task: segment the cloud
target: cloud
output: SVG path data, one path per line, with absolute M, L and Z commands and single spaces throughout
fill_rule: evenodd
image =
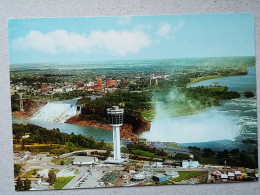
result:
M 159 28 L 157 32 L 158 35 L 166 39 L 174 39 L 175 37 L 175 33 L 182 28 L 184 23 L 183 22 L 179 22 L 178 24 L 174 26 L 175 25 L 170 25 L 170 24 L 166 22 L 162 22 L 159 26 Z
M 120 18 L 119 16 L 119 20 L 118 18 L 117 24 L 123 25 L 127 24 L 131 22 L 132 16 L 121 16 Z
M 58 30 L 44 34 L 38 31 L 30 31 L 25 37 L 21 37 L 12 41 L 11 43 L 11 47 L 22 50 L 34 49 L 43 52 L 54 54 L 62 52 L 73 53 L 79 52 L 90 53 L 95 52 L 106 51 L 123 56 L 129 53 L 137 53 L 142 49 L 149 46 L 151 43 L 151 41 L 144 31 L 140 29 L 135 29 L 131 31 L 122 31 L 110 30 L 105 32 L 101 31 L 91 31 L 89 35 L 73 33 L 69 33 L 64 30 Z

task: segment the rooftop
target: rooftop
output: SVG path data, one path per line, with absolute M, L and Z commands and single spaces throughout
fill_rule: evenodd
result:
M 159 173 L 158 173 L 153 176 L 159 178 L 166 177 L 166 175 Z

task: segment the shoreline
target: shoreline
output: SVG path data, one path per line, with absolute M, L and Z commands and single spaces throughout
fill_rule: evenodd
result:
M 162 119 L 172 117 L 179 117 L 192 115 L 201 113 L 206 111 L 208 107 L 204 107 L 206 108 L 197 109 L 199 110 L 189 111 L 177 114 L 173 114 L 172 115 L 170 114 L 166 116 L 168 117 L 160 117 L 155 119 Z M 152 121 L 156 118 L 150 119 L 143 116 L 144 119 L 148 122 L 154 122 Z
M 108 131 L 112 131 L 114 129 L 108 124 L 103 124 L 99 123 L 94 120 L 87 120 L 89 121 L 83 120 L 78 120 L 78 115 L 76 115 L 72 117 L 65 121 L 65 123 L 81 126 L 85 126 L 97 128 Z M 122 140 L 137 141 L 137 140 L 139 136 L 137 134 L 133 133 L 133 130 L 132 125 L 127 124 L 123 124 L 121 127 L 120 132 L 120 137 Z
M 223 76 L 218 75 L 208 76 L 196 78 L 192 81 L 190 83 L 186 84 L 186 87 L 191 87 L 189 86 L 203 81 L 214 79 L 224 78 L 236 76 L 244 76 L 248 74 L 248 71 L 246 71 L 246 74 L 238 74 Z M 206 107 L 195 111 L 185 112 L 178 114 L 171 114 L 167 116 L 174 117 L 178 117 L 192 115 L 204 112 L 206 111 L 208 107 Z M 152 117 L 152 120 L 150 117 L 146 117 L 142 115 L 145 120 L 151 122 L 156 118 Z M 156 115 L 153 112 L 155 111 L 152 111 L 152 115 Z M 158 119 L 162 119 L 164 117 L 162 117 Z M 216 84 L 217 85 L 221 86 L 222 85 Z M 215 106 L 213 107 L 217 107 L 219 106 Z M 249 68 L 251 67 L 246 67 Z
M 132 125 L 128 124 L 124 124 L 121 126 L 120 135 L 120 136 L 122 140 L 137 141 L 140 135 L 144 132 L 149 131 L 151 125 L 150 122 L 150 121 L 145 120 L 142 116 L 141 121 L 141 126 L 137 132 L 134 133 Z M 66 120 L 65 123 L 70 124 L 81 126 L 85 126 L 92 127 L 112 132 L 113 129 L 112 128 L 109 124 L 105 124 L 99 123 L 94 120 L 87 120 L 89 121 L 83 120 L 78 120 L 78 115 L 76 115 Z M 30 118 L 32 115 L 33 114 L 23 111 L 15 111 L 11 114 L 17 117 L 26 118 Z M 141 131 L 140 129 L 141 127 L 142 129 Z
M 245 73 L 247 74 L 237 74 L 224 76 L 218 75 L 207 76 L 194 78 L 191 82 L 187 83 L 186 86 L 187 87 L 194 84 L 204 81 L 214 79 L 224 78 L 228 77 L 239 76 L 244 76 L 248 74 L 247 70 Z
M 15 111 L 10 114 L 17 116 L 18 117 L 26 118 L 24 117 L 31 117 L 32 115 L 33 114 L 23 111 Z

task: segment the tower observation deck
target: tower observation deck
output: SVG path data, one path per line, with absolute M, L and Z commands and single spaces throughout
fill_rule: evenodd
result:
M 114 158 L 112 159 L 107 159 L 107 162 L 110 163 L 120 163 L 124 161 L 126 159 L 122 159 L 120 149 L 121 151 L 120 142 L 120 127 L 123 123 L 123 119 L 124 109 L 122 109 L 117 106 L 112 106 L 112 108 L 108 108 L 107 111 L 107 112 L 109 123 L 113 128 L 113 142 Z

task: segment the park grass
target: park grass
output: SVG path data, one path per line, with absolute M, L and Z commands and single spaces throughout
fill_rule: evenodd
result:
M 89 148 L 85 148 L 77 146 L 69 146 L 69 144 L 68 143 L 62 144 L 45 144 L 33 143 L 31 144 L 25 145 L 26 150 L 30 150 L 33 153 L 43 153 L 41 154 L 49 153 L 49 155 L 53 155 L 55 156 L 66 153 L 74 151 L 85 150 Z M 22 145 L 20 144 L 14 144 L 14 151 L 16 152 L 20 152 L 25 150 L 23 148 L 22 150 Z
M 56 182 L 54 184 L 54 189 L 61 189 L 75 177 L 73 176 L 69 176 L 71 177 L 58 177 Z
M 169 106 L 165 109 L 164 110 L 163 109 L 164 113 L 163 115 L 159 115 L 158 114 L 157 119 L 162 119 L 168 117 L 177 117 L 191 115 L 203 112 L 206 110 L 206 107 L 196 108 L 197 109 L 192 109 L 188 106 L 182 105 L 172 105 L 174 106 Z M 155 119 L 156 113 L 154 109 L 149 109 L 151 110 L 146 110 L 141 113 L 145 120 L 149 121 L 153 121 Z
M 62 158 L 58 159 L 54 159 L 52 162 L 56 164 L 54 165 L 61 165 L 62 160 L 64 163 L 64 165 L 68 165 L 72 163 L 73 162 L 73 158 Z
M 148 182 L 150 183 L 145 183 L 146 186 L 153 186 L 157 185 L 156 182 Z
M 146 110 L 141 113 L 141 114 L 146 121 L 152 121 L 155 117 L 156 115 L 155 110 L 151 109 L 152 110 Z
M 119 174 L 119 172 L 118 171 L 114 171 L 114 172 L 107 173 L 101 178 L 101 182 L 102 181 L 106 183 L 114 183 L 114 181 L 118 178 Z
M 172 179 L 170 180 L 174 182 L 179 182 L 183 180 L 188 180 L 186 179 L 194 178 L 203 174 L 205 173 L 203 172 L 198 172 L 193 171 L 189 172 L 179 172 L 179 177 Z
M 159 182 L 160 185 L 166 185 L 173 184 L 168 180 L 163 181 Z
M 31 170 L 24 175 L 23 177 L 28 178 L 34 178 L 33 174 L 34 175 L 36 176 L 37 174 L 37 171 L 39 171 L 39 169 L 33 169 Z M 36 174 L 34 174 L 35 172 Z
M 159 157 L 153 153 L 148 151 L 144 151 L 139 149 L 134 149 L 136 150 L 132 150 L 132 153 L 137 155 L 151 157 Z
M 77 169 L 74 171 L 74 175 L 75 173 L 76 175 L 80 173 L 80 171 L 81 170 Z
M 193 78 L 190 78 L 190 83 L 187 84 L 187 86 L 190 85 L 200 82 L 206 80 L 214 79 L 226 77 L 227 76 L 214 75 L 211 75 L 207 76 Z

